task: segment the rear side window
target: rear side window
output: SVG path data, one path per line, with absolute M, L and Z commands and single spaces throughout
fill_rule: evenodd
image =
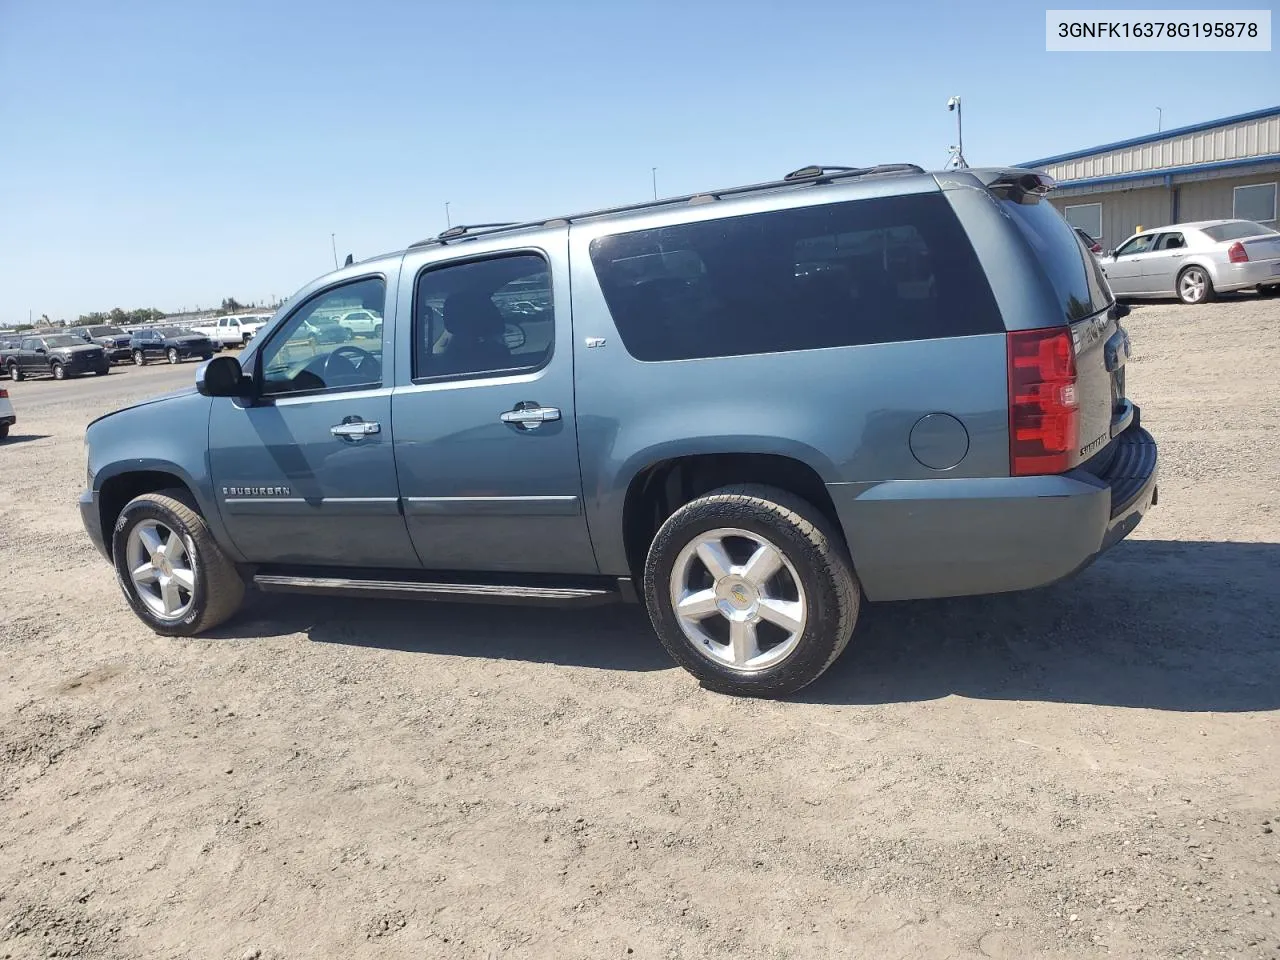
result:
M 598 238 L 591 243 L 590 257 L 626 349 L 639 361 L 657 361 L 754 354 L 1003 332 L 1003 323 L 977 257 L 946 200 L 938 192 L 855 201 L 712 220 Z
M 1055 292 L 1068 322 L 1076 321 L 1106 309 L 1112 301 L 1109 288 L 1095 259 L 1082 244 L 1074 230 L 1054 207 L 1045 200 L 1023 203 L 1008 199 L 999 201 L 1001 208 L 1014 222 L 1035 253 Z

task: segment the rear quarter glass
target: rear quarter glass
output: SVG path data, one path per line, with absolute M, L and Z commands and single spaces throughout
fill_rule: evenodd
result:
M 698 221 L 599 237 L 590 243 L 590 258 L 626 350 L 637 360 L 655 362 L 933 339 L 1003 332 L 1001 316 L 978 258 L 951 206 L 940 192 L 929 192 L 838 202 Z

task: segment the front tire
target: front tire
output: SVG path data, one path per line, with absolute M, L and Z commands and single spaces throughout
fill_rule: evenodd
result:
M 62 363 L 54 361 L 50 366 L 50 371 L 53 378 L 58 381 L 65 380 L 67 376 L 65 367 Z
M 24 379 L 24 375 L 16 362 L 11 362 L 8 367 L 8 374 L 11 381 L 15 382 L 19 382 Z
M 792 694 L 818 678 L 845 649 L 857 618 L 861 593 L 842 539 L 828 520 L 811 504 L 780 489 L 759 484 L 720 488 L 679 508 L 661 527 L 651 544 L 644 571 L 644 591 L 650 618 L 661 641 L 673 658 L 709 689 L 728 694 L 770 697 Z
M 143 494 L 129 502 L 118 517 L 112 535 L 112 555 L 118 581 L 134 613 L 156 633 L 171 636 L 193 636 L 214 627 L 231 617 L 240 608 L 245 590 L 243 579 L 211 534 L 201 515 L 185 502 L 185 490 Z
M 171 347 L 167 350 L 166 354 L 168 361 L 171 365 L 177 365 L 180 361 L 180 357 L 176 348 Z
M 1213 286 L 1206 269 L 1199 266 L 1192 265 L 1187 267 L 1178 275 L 1176 288 L 1179 299 L 1185 304 L 1194 305 L 1206 303 L 1212 300 L 1215 294 Z
M 140 367 L 146 365 L 146 358 L 144 352 L 140 349 L 135 349 L 132 355 L 134 364 Z

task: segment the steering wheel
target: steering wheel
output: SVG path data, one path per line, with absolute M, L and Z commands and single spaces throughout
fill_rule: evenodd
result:
M 323 378 L 328 385 L 336 381 L 353 375 L 360 376 L 366 362 L 371 363 L 370 370 L 377 366 L 379 362 L 372 354 L 361 348 L 348 344 L 344 344 L 336 348 L 327 355 L 322 367 Z M 331 364 L 339 355 L 350 369 L 349 373 L 339 368 L 335 371 L 331 371 Z
M 525 330 L 521 324 L 511 321 L 507 321 L 504 326 L 504 332 L 501 340 L 508 350 L 514 350 L 524 345 L 527 339 Z

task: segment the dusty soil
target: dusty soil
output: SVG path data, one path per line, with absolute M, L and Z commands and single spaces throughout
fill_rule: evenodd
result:
M 82 428 L 95 414 L 190 379 L 192 366 L 119 370 L 103 380 L 10 385 L 21 422 L 0 455 L 0 955 L 177 958 L 661 957 L 812 958 L 1280 957 L 1280 390 L 1280 302 L 1243 298 L 1199 307 L 1139 306 L 1127 322 L 1137 347 L 1127 382 L 1163 452 L 1160 504 L 1131 538 L 1073 581 L 1025 595 L 869 607 L 843 660 L 796 702 L 752 702 L 708 694 L 666 660 L 638 608 L 577 613 L 431 605 L 254 598 L 245 613 L 210 638 L 176 642 L 151 635 L 127 610 L 108 566 L 89 548 L 73 504 L 84 475 Z

